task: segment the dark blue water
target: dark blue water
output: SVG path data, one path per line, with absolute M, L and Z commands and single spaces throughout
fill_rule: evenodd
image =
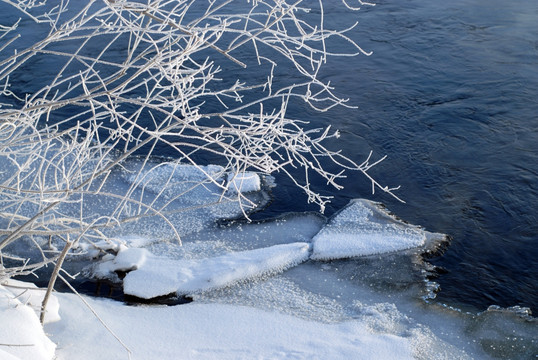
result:
M 401 218 L 424 227 L 431 231 L 449 234 L 453 240 L 445 254 L 430 260 L 447 271 L 436 280 L 442 285 L 436 301 L 469 310 L 483 310 L 490 305 L 531 307 L 538 314 L 538 218 L 536 214 L 538 193 L 538 1 L 458 0 L 449 2 L 418 0 L 384 0 L 355 13 L 344 12 L 338 0 L 325 5 L 328 23 L 352 24 L 356 19 L 360 25 L 349 35 L 364 48 L 375 52 L 372 56 L 329 60 L 322 76 L 332 81 L 339 93 L 360 108 L 353 110 L 340 108 L 320 115 L 300 106 L 290 109 L 291 115 L 311 121 L 311 127 L 331 125 L 341 130 L 343 136 L 331 147 L 342 148 L 355 161 L 362 162 L 371 149 L 376 157 L 388 155 L 387 160 L 371 171 L 384 185 L 402 185 L 397 194 L 405 200 L 403 204 L 384 194 L 371 194 L 369 182 L 359 174 L 351 174 L 342 183 L 346 188 L 341 191 L 328 190 L 324 183 L 315 184 L 316 190 L 335 197 L 326 214 L 330 215 L 353 198 L 364 197 L 383 202 Z M 275 199 L 268 209 L 257 216 L 269 216 L 287 211 L 316 210 L 306 204 L 306 197 L 285 178 L 276 174 L 278 186 L 274 191 Z M 29 63 L 24 73 L 11 79 L 15 87 L 26 90 L 39 87 L 32 69 L 43 70 L 43 63 Z M 254 66 L 252 76 L 258 75 Z
M 401 204 L 384 195 L 372 198 L 383 202 L 396 214 L 408 221 L 425 226 L 428 230 L 449 234 L 454 241 L 443 256 L 433 259 L 433 263 L 448 271 L 437 279 L 441 286 L 437 301 L 467 309 L 483 309 L 492 304 L 503 306 L 529 306 L 538 312 L 538 109 L 538 2 L 533 0 L 505 1 L 478 0 L 438 1 L 411 0 L 407 1 L 379 1 L 376 7 L 357 12 L 360 28 L 355 37 L 363 47 L 374 52 L 373 56 L 334 63 L 327 75 L 337 79 L 335 84 L 343 94 L 348 94 L 359 107 L 356 112 L 338 111 L 324 116 L 323 120 L 342 130 L 341 146 L 359 162 L 369 148 L 378 156 L 386 154 L 389 158 L 372 172 L 387 185 L 401 184 L 402 188 L 398 193 L 407 203 Z M 352 197 L 371 197 L 367 183 L 355 175 L 344 182 L 345 190 L 335 194 L 335 209 Z

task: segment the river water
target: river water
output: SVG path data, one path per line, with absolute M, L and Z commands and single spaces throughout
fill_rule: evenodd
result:
M 390 186 L 401 185 L 398 195 L 405 200 L 403 204 L 384 194 L 372 194 L 368 181 L 359 175 L 352 174 L 342 182 L 345 190 L 328 192 L 335 197 L 325 215 L 330 215 L 354 198 L 367 198 L 384 203 L 394 213 L 406 221 L 424 226 L 428 231 L 446 233 L 453 239 L 445 253 L 430 260 L 441 270 L 437 281 L 442 286 L 435 301 L 465 310 L 480 311 L 491 305 L 532 307 L 538 313 L 538 246 L 538 218 L 536 214 L 538 197 L 538 1 L 458 0 L 445 2 L 420 0 L 380 0 L 374 8 L 366 6 L 350 15 L 336 2 L 326 4 L 327 22 L 360 22 L 349 35 L 373 55 L 354 58 L 330 59 L 322 75 L 331 80 L 338 92 L 359 109 L 334 109 L 321 115 L 301 108 L 290 110 L 292 116 L 307 118 L 313 127 L 332 125 L 341 131 L 342 137 L 333 146 L 341 148 L 355 161 L 362 162 L 371 149 L 375 157 L 388 156 L 386 160 L 371 171 L 374 176 Z M 258 217 L 266 217 L 290 211 L 318 210 L 306 205 L 306 198 L 284 178 L 277 174 L 273 203 Z M 29 70 L 20 79 L 12 78 L 15 87 L 39 87 Z M 314 184 L 317 190 L 328 193 L 325 184 Z M 7 14 L 13 18 L 21 14 Z
M 341 146 L 358 161 L 371 148 L 377 156 L 388 155 L 388 159 L 372 171 L 378 178 L 390 185 L 402 185 L 398 193 L 407 203 L 402 204 L 384 195 L 371 196 L 367 184 L 353 176 L 345 182 L 345 190 L 335 194 L 335 209 L 353 197 L 366 197 L 383 202 L 397 215 L 408 221 L 451 236 L 453 241 L 446 252 L 431 261 L 445 270 L 437 280 L 442 287 L 436 301 L 466 309 L 483 310 L 493 304 L 504 306 L 528 306 L 538 313 L 538 218 L 536 214 L 538 199 L 538 2 L 530 0 L 503 1 L 461 0 L 444 2 L 417 0 L 400 1 L 382 0 L 374 7 L 365 7 L 356 14 L 359 25 L 357 38 L 362 47 L 373 52 L 373 56 L 337 63 L 330 75 L 337 78 L 335 85 L 360 108 L 353 112 L 345 111 L 328 114 L 325 120 L 342 130 Z

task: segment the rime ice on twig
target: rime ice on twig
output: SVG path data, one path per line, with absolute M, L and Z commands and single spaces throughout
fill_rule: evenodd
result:
M 4 0 L 48 29 L 32 46 L 20 47 L 20 24 L 3 25 L 0 31 L 0 156 L 3 167 L 0 176 L 0 253 L 7 260 L 6 249 L 15 241 L 25 238 L 40 255 L 39 261 L 0 268 L 0 278 L 18 272 L 30 272 L 58 259 L 57 247 L 62 247 L 70 235 L 79 242 L 97 244 L 106 239 L 110 229 L 153 216 L 172 229 L 178 242 L 181 237 L 169 215 L 173 201 L 167 199 L 166 187 L 152 194 L 138 186 L 144 183 L 144 175 L 157 166 L 151 158 L 164 149 L 180 163 L 196 167 L 205 177 L 180 194 L 188 198 L 191 188 L 210 187 L 220 201 L 235 201 L 242 204 L 244 216 L 255 206 L 245 193 L 254 183 L 247 184 L 246 174 L 279 172 L 287 175 L 323 210 L 330 197 L 321 195 L 311 188 L 312 179 L 317 176 L 338 189 L 345 170 L 362 172 L 370 179 L 373 187 L 392 194 L 393 189 L 382 186 L 367 173 L 376 162 L 357 164 L 340 152 L 327 149 L 325 141 L 339 136 L 329 126 L 324 129 L 310 129 L 306 119 L 292 118 L 287 109 L 292 106 L 306 106 L 318 111 L 326 111 L 335 106 L 348 106 L 347 100 L 336 95 L 330 82 L 319 78 L 320 70 L 330 56 L 369 55 L 346 33 L 357 24 L 333 30 L 325 24 L 322 1 L 307 4 L 318 7 L 310 11 L 303 0 L 271 0 L 236 3 L 229 1 L 159 0 L 146 3 L 135 1 L 111 1 L 80 3 L 63 2 L 57 7 L 44 2 Z M 52 75 L 43 74 L 39 81 L 45 85 L 27 94 L 14 90 L 9 81 L 11 75 L 24 71 L 26 66 L 40 59 L 52 60 L 56 67 Z M 114 189 L 107 188 L 107 180 L 133 156 L 139 156 L 140 166 L 127 187 Z M 222 176 L 213 176 L 199 160 L 213 158 L 222 168 Z M 347 43 L 348 53 L 331 52 L 332 41 Z M 328 171 L 331 161 L 341 169 Z M 107 212 L 98 211 L 100 204 L 105 204 Z

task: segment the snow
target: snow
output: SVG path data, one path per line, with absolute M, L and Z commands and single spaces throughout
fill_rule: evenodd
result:
M 106 261 L 96 267 L 95 273 L 101 276 L 107 271 L 111 272 L 119 270 L 133 270 L 128 273 L 123 280 L 123 289 L 125 294 L 147 299 L 170 294 L 175 292 L 179 295 L 184 295 L 226 286 L 259 276 L 281 272 L 308 259 L 310 246 L 306 243 L 291 243 L 253 250 L 231 253 L 221 256 L 203 259 L 175 260 L 166 257 L 156 256 L 144 249 L 131 248 L 119 252 L 118 256 L 112 260 Z
M 387 253 L 404 250 L 425 245 L 426 235 L 424 231 L 417 227 L 392 219 L 383 218 L 383 222 L 379 220 L 379 211 L 374 204 L 365 200 L 356 199 L 335 216 L 331 220 L 313 239 L 313 260 L 328 260 Z
M 148 306 L 128 307 L 114 301 L 86 299 L 102 319 L 126 345 L 132 353 L 132 359 L 286 359 L 412 359 L 412 343 L 409 337 L 374 333 L 360 321 L 348 321 L 335 324 L 329 324 L 305 320 L 275 312 L 269 312 L 249 307 L 215 304 L 192 304 L 169 307 Z M 48 325 L 46 329 L 58 343 L 57 359 L 128 359 L 127 352 L 100 324 L 93 316 L 77 316 L 88 311 L 74 295 L 60 294 L 62 322 Z
M 2 285 L 8 290 L 22 303 L 32 308 L 38 317 L 39 315 L 40 317 L 41 307 L 45 294 L 45 289 L 40 289 L 34 284 L 13 279 L 9 279 L 2 282 Z M 45 323 L 59 321 L 60 317 L 58 313 L 59 307 L 58 299 L 53 295 L 51 295 L 48 301 L 44 321 Z
M 56 346 L 46 335 L 34 310 L 23 302 L 24 298 L 15 296 L 6 286 L 0 285 L 0 315 L 1 319 L 0 332 L 0 359 L 16 359 L 49 360 L 53 358 Z M 30 299 L 34 296 L 30 295 Z
M 11 354 L 0 349 L 0 359 L 7 360 L 19 360 L 19 358 Z
M 94 267 L 94 276 L 98 278 L 105 278 L 110 277 L 110 274 L 116 271 L 122 271 L 122 272 L 134 270 L 140 268 L 145 263 L 149 253 L 147 250 L 140 248 L 128 248 L 124 246 L 118 252 L 117 256 L 110 254 L 105 255 L 100 263 Z

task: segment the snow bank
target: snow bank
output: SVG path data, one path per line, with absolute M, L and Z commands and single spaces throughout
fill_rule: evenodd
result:
M 210 289 L 228 286 L 236 282 L 267 274 L 279 273 L 308 259 L 310 246 L 306 243 L 291 243 L 253 250 L 231 253 L 221 256 L 203 259 L 182 259 L 176 260 L 151 254 L 148 250 L 133 248 L 123 250 L 113 259 L 103 262 L 95 268 L 94 275 L 98 277 L 106 277 L 106 273 L 111 273 L 118 270 L 131 270 L 123 280 L 124 293 L 138 297 L 148 299 L 173 293 L 180 295 L 190 294 Z
M 394 252 L 421 246 L 425 244 L 426 238 L 425 231 L 417 227 L 406 224 L 382 213 L 375 204 L 366 200 L 358 199 L 352 201 L 341 211 L 334 216 L 331 220 L 313 239 L 313 251 L 312 260 L 327 260 Z
M 46 288 L 38 288 L 35 284 L 11 279 L 7 279 L 1 284 L 9 291 L 22 303 L 32 308 L 38 317 L 40 316 L 41 306 L 46 292 Z M 49 298 L 47 305 L 44 322 L 46 323 L 50 322 L 59 321 L 60 317 L 58 312 L 59 308 L 58 300 L 53 294 Z
M 169 307 L 129 307 L 113 301 L 86 299 L 105 322 L 122 340 L 132 352 L 132 359 L 235 359 L 372 359 L 412 359 L 411 338 L 387 334 L 375 334 L 359 321 L 350 321 L 337 324 L 327 324 L 304 320 L 274 312 L 267 312 L 255 308 L 214 304 L 192 304 Z M 57 354 L 58 360 L 113 359 L 127 359 L 127 352 L 102 326 L 93 316 L 79 316 L 89 312 L 74 295 L 60 294 L 62 323 L 49 324 L 46 329 L 59 344 Z
M 55 345 L 45 334 L 37 316 L 33 309 L 22 302 L 26 299 L 35 300 L 31 289 L 29 295 L 25 294 L 18 298 L 5 286 L 0 285 L 0 315 L 1 319 L 0 332 L 0 359 L 17 359 L 48 360 L 53 359 L 55 351 Z

